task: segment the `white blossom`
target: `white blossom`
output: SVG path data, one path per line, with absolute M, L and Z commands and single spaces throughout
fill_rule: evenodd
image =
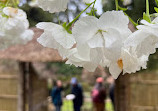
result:
M 118 64 L 116 63 L 120 60 L 124 41 L 126 40 L 131 33 L 131 32 L 128 28 L 128 24 L 129 22 L 128 17 L 124 15 L 122 11 L 110 11 L 105 13 L 98 19 L 94 17 L 90 16 L 82 18 L 76 22 L 73 28 L 72 29 L 72 34 L 73 34 L 75 38 L 77 43 L 77 48 L 70 50 L 74 53 L 71 53 L 69 57 L 68 55 L 68 59 L 67 63 L 69 64 L 73 64 L 76 66 L 83 67 L 89 71 L 93 72 L 98 67 L 96 66 L 100 65 L 104 67 L 110 67 L 110 70 L 112 74 L 116 79 L 120 73 L 123 69 L 120 69 Z M 111 69 L 113 69 L 116 68 L 117 74 L 116 73 L 111 71 Z M 114 65 L 116 66 L 118 67 L 114 67 Z
M 134 73 L 142 69 L 146 69 L 147 62 L 150 54 L 152 54 L 156 52 L 156 48 L 158 47 L 158 31 L 157 33 L 158 27 L 158 18 L 156 18 L 150 23 L 146 22 L 148 21 L 143 20 L 140 22 L 144 25 L 138 25 L 137 28 L 138 30 L 133 33 L 124 41 L 124 45 L 123 45 L 120 57 L 121 58 L 117 61 L 109 61 L 111 62 L 109 68 L 110 71 L 114 78 L 117 78 L 122 71 L 123 71 L 123 74 L 128 73 Z
M 157 43 L 158 45 L 158 31 L 157 33 L 158 27 L 158 22 L 156 22 L 157 18 L 153 20 L 152 23 L 148 23 L 148 22 L 144 20 L 140 21 L 144 24 L 142 25 L 138 25 L 137 28 L 139 29 L 132 34 L 130 36 L 126 41 L 125 44 L 133 48 L 136 52 L 138 56 L 139 57 L 143 55 L 150 56 L 148 55 L 152 54 L 156 52 L 156 48 L 158 47 Z
M 37 28 L 45 30 L 44 31 L 44 32 L 37 40 L 39 43 L 45 47 L 57 49 L 60 55 L 65 59 L 68 54 L 68 51 L 72 48 L 75 43 L 75 41 L 72 34 L 70 34 L 60 25 L 52 23 L 46 22 L 40 22 L 42 23 L 38 23 L 37 26 L 36 24 Z
M 0 49 L 4 49 L 7 48 L 12 45 L 19 44 L 24 44 L 28 42 L 28 41 L 32 39 L 34 33 L 32 32 L 34 31 L 27 29 L 29 28 L 29 24 L 26 16 L 26 13 L 20 9 L 13 8 L 9 7 L 5 7 L 3 10 L 3 15 L 4 16 L 0 15 L 0 21 L 1 19 L 0 24 Z
M 127 16 L 124 15 L 122 11 L 109 11 L 105 13 L 98 19 L 92 16 L 88 16 L 80 19 L 80 20 L 76 22 L 72 30 L 72 32 L 75 38 L 78 45 L 81 45 L 87 43 L 90 48 L 98 48 L 102 49 L 103 52 L 105 57 L 106 58 L 110 60 L 114 60 L 112 59 L 118 60 L 120 56 L 121 50 L 123 43 L 123 42 L 131 33 L 129 29 L 128 30 L 128 25 L 129 21 Z
M 38 6 L 44 10 L 45 11 L 49 11 L 51 13 L 57 12 L 64 11 L 67 9 L 67 5 L 69 0 L 37 0 Z
M 158 35 L 157 31 L 158 29 L 157 18 L 153 20 L 152 23 L 148 23 L 147 21 L 143 20 L 140 22 L 144 24 L 142 25 L 137 26 L 137 28 L 138 30 L 131 34 L 125 41 L 121 51 L 121 55 L 119 60 L 110 63 L 109 69 L 114 78 L 117 78 L 122 71 L 123 71 L 123 74 L 128 73 L 134 73 L 142 69 L 146 69 L 147 62 L 150 54 L 152 54 L 156 52 L 157 45 L 158 41 Z
M 128 29 L 128 25 L 129 21 L 127 16 L 124 15 L 122 11 L 110 11 L 112 12 L 107 12 L 102 15 L 99 19 L 90 16 L 83 18 L 76 22 L 72 30 L 72 32 L 75 38 L 77 43 L 77 47 L 72 55 L 68 57 L 68 59 L 67 63 L 69 64 L 73 64 L 77 66 L 83 67 L 90 71 L 94 71 L 98 65 L 100 65 L 104 67 L 109 67 L 109 70 L 112 75 L 115 79 L 123 72 L 123 74 L 128 73 L 135 73 L 135 72 L 146 68 L 146 64 L 147 64 L 149 54 L 153 53 L 155 52 L 150 50 L 148 55 L 148 51 L 142 52 L 140 52 L 144 49 L 140 49 L 141 41 L 137 35 L 138 31 L 132 34 L 130 30 Z M 149 43 L 145 49 L 150 49 L 150 44 L 154 42 L 156 45 L 157 41 L 153 41 L 147 40 L 145 41 Z M 149 31 L 143 35 L 148 36 Z M 134 41 L 133 38 L 138 38 Z M 135 45 L 131 45 L 129 44 L 134 44 L 135 42 Z M 151 38 L 152 38 L 150 34 L 149 36 Z M 139 47 L 139 48 L 136 49 L 136 47 Z M 78 47 L 82 47 L 82 49 L 80 48 Z M 141 55 L 138 54 L 141 53 Z M 87 46 L 84 45 L 86 44 Z
M 121 73 L 122 71 L 123 73 L 123 74 L 127 73 L 131 74 L 129 73 L 135 73 L 135 72 L 140 70 L 142 69 L 146 69 L 147 62 L 148 60 L 148 56 L 144 55 L 143 55 L 140 57 L 138 57 L 134 49 L 133 51 L 131 48 L 126 48 L 128 47 L 124 46 L 121 51 L 120 59 L 119 60 L 114 62 L 115 61 L 111 61 L 110 65 L 109 66 L 109 70 L 112 75 L 116 80 L 117 78 Z
M 68 59 L 66 63 L 66 64 L 75 65 L 77 67 L 82 67 L 86 69 L 91 72 L 94 72 L 97 67 L 98 67 L 100 59 L 102 55 L 102 54 L 97 52 L 97 49 L 92 49 L 87 45 L 89 44 L 83 44 L 78 46 L 77 44 L 77 47 L 70 50 L 69 53 L 70 53 L 68 57 L 67 57 Z
M 133 33 L 129 30 L 128 25 L 129 21 L 128 16 L 124 15 L 123 11 L 108 11 L 101 15 L 99 19 L 93 16 L 89 16 L 81 18 L 76 22 L 72 28 L 72 34 L 68 33 L 62 26 L 52 23 L 45 23 L 45 22 L 37 24 L 37 28 L 43 29 L 44 33 L 41 36 L 37 41 L 41 44 L 46 47 L 57 49 L 59 53 L 64 59 L 67 58 L 66 64 L 74 65 L 77 67 L 82 67 L 86 69 L 91 72 L 95 71 L 95 70 L 99 65 L 104 67 L 108 67 L 110 72 L 115 79 L 121 74 L 130 73 L 134 73 L 142 69 L 146 69 L 147 62 L 150 54 L 155 53 L 158 46 L 158 17 L 156 18 L 150 23 L 144 20 L 140 21 L 143 25 L 136 26 L 138 30 Z M 84 2 L 92 3 L 94 1 L 88 0 L 84 0 Z M 1 32 L 0 35 L 4 35 Z
M 143 25 L 136 26 L 138 30 L 133 33 L 127 38 L 126 39 L 122 48 L 121 51 L 120 59 L 117 61 L 111 61 L 109 68 L 110 71 L 114 78 L 117 78 L 122 71 L 124 73 L 122 74 L 129 73 L 134 73 L 142 69 L 146 69 L 147 62 L 150 54 L 152 54 L 156 52 L 157 45 L 158 41 L 158 35 L 157 31 L 158 29 L 157 18 L 153 20 L 152 23 L 148 23 L 147 21 L 143 20 L 141 22 Z

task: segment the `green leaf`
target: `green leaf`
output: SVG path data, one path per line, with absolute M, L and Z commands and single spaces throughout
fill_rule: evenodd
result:
M 150 23 L 151 23 L 150 15 L 149 17 L 144 11 L 143 15 L 143 19 Z
M 72 34 L 72 30 L 71 32 L 70 27 L 68 27 L 66 22 L 65 21 L 62 25 L 65 30 L 70 34 Z M 71 26 L 71 25 L 70 24 L 70 26 Z
M 158 0 L 155 0 L 155 1 L 158 7 Z
M 67 23 L 65 21 L 62 26 L 65 28 L 66 28 Z
M 158 14 L 158 8 L 156 7 L 154 7 L 154 9 Z
M 88 6 L 92 3 L 84 3 Z
M 120 10 L 125 11 L 127 11 L 129 9 L 118 6 Z
M 140 22 L 142 18 L 139 18 L 136 23 L 139 24 L 139 22 Z
M 90 12 L 85 14 L 88 14 L 86 15 L 92 16 L 92 13 Z

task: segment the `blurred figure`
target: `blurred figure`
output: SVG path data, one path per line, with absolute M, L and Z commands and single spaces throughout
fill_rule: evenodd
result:
M 74 111 L 81 111 L 81 107 L 83 104 L 83 91 L 81 86 L 78 82 L 76 78 L 72 78 L 71 81 L 72 87 L 71 92 L 75 97 L 73 100 Z
M 52 89 L 51 98 L 52 96 L 52 101 L 56 109 L 56 111 L 61 111 L 62 101 L 62 97 L 61 93 L 63 89 L 62 86 L 62 82 L 59 80 L 56 81 L 56 86 Z
M 91 94 L 92 98 L 94 111 L 105 111 L 105 104 L 106 94 L 106 90 L 104 86 L 103 85 L 103 81 L 104 81 L 102 77 L 100 77 L 96 79 L 96 84 L 92 91 L 92 96 Z
M 114 95 L 115 91 L 114 92 L 115 87 L 115 79 L 111 76 L 109 76 L 106 80 L 109 85 L 109 96 L 111 100 L 113 106 L 113 110 L 115 111 L 115 101 L 114 103 L 115 99 L 114 101 L 115 97 L 115 93 Z
M 114 95 L 115 83 L 112 83 L 109 88 L 109 95 L 113 105 L 114 111 L 115 111 L 115 108 Z

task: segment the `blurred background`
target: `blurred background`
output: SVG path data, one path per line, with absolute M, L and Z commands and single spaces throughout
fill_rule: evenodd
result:
M 83 89 L 84 99 L 84 104 L 81 111 L 92 111 L 93 105 L 91 99 L 91 92 L 95 84 L 97 77 L 104 77 L 104 86 L 106 90 L 107 97 L 106 98 L 105 107 L 106 111 L 158 111 L 158 52 L 150 56 L 148 63 L 148 68 L 139 72 L 135 74 L 131 74 L 121 75 L 116 81 L 112 78 L 107 68 L 98 67 L 95 72 L 91 73 L 82 68 L 77 68 L 74 66 L 66 65 L 59 55 L 57 51 L 53 49 L 44 48 L 35 41 L 43 32 L 43 31 L 35 28 L 35 25 L 39 22 L 52 22 L 60 24 L 64 22 L 70 22 L 74 19 L 76 15 L 80 13 L 87 6 L 80 0 L 70 0 L 67 11 L 53 14 L 48 13 L 37 7 L 36 1 L 24 0 L 20 0 L 20 7 L 27 13 L 30 24 L 30 28 L 35 32 L 34 39 L 27 44 L 23 46 L 20 45 L 14 46 L 0 52 L 0 111 L 55 111 L 54 107 L 51 101 L 50 93 L 55 84 L 56 80 L 61 80 L 63 84 L 64 90 L 62 94 L 63 102 L 62 111 L 73 111 L 73 105 L 72 101 L 65 98 L 67 94 L 71 94 L 71 87 L 70 82 L 72 77 L 76 77 L 81 85 Z M 145 12 L 145 0 L 120 0 L 119 2 L 120 6 L 129 9 L 125 12 L 136 22 L 139 22 L 142 18 L 143 12 Z M 115 9 L 115 0 L 97 0 L 99 1 L 96 6 L 97 10 L 96 14 L 98 18 L 103 12 Z M 150 4 L 150 13 L 155 13 L 154 8 L 156 5 L 155 0 L 149 0 Z M 113 91 L 115 100 L 114 105 L 110 98 L 111 88 L 114 84 L 114 91 Z M 135 28 L 130 22 L 129 27 L 134 32 Z M 80 17 L 86 16 L 86 13 L 90 12 L 90 7 L 89 9 Z

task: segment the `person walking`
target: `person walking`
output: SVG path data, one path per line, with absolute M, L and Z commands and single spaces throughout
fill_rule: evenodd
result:
M 72 86 L 71 93 L 76 97 L 73 99 L 73 103 L 74 111 L 81 111 L 81 108 L 83 104 L 83 97 L 84 99 L 83 95 L 83 91 L 81 86 L 78 82 L 76 78 L 72 78 L 71 81 Z
M 63 89 L 62 86 L 62 82 L 59 80 L 56 81 L 56 86 L 53 88 L 51 93 L 52 101 L 56 109 L 56 111 L 61 111 L 62 101 L 62 97 L 61 93 Z
M 91 93 L 93 105 L 94 111 L 105 111 L 105 104 L 106 94 L 106 90 L 104 86 L 103 85 L 103 79 L 104 78 L 100 77 L 96 79 L 96 84 L 92 91 L 92 95 Z

